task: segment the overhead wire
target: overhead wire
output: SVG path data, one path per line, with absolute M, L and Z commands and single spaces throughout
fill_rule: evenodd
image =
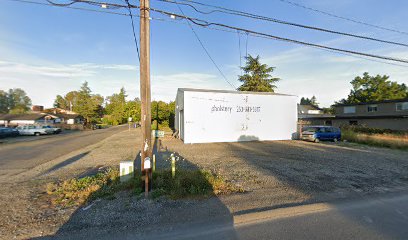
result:
M 128 14 L 117 12 L 104 10 L 84 8 L 80 7 L 76 7 L 68 5 L 65 6 L 61 5 L 57 5 L 50 3 L 38 2 L 30 0 L 8 0 L 6 1 L 10 1 L 22 3 L 32 4 L 44 6 L 57 7 L 61 7 L 76 10 L 91 12 L 97 13 L 101 13 L 117 15 L 124 16 L 128 16 Z M 132 15 L 134 16 L 138 16 L 139 18 L 139 15 Z
M 124 0 L 128 6 L 129 16 L 130 16 L 132 29 L 134 40 L 138 56 L 139 63 L 140 61 L 140 56 L 138 44 L 137 38 L 136 36 L 134 23 L 133 16 L 131 9 L 131 4 L 130 6 L 129 0 Z
M 408 60 L 389 57 L 379 56 L 381 55 L 368 54 L 355 51 L 351 51 L 342 49 L 333 48 L 322 45 L 316 44 L 318 46 L 314 46 L 314 44 L 309 44 L 307 42 L 305 46 L 312 47 L 318 49 L 328 51 L 328 52 L 340 54 L 375 62 L 391 65 L 403 67 L 408 67 L 407 65 L 398 64 L 390 62 L 375 60 L 376 59 L 406 63 L 408 62 Z M 227 32 L 232 33 L 236 33 L 236 31 L 240 31 L 240 34 L 250 35 L 254 37 L 261 38 L 276 40 L 287 42 L 286 40 L 282 39 L 277 39 L 276 36 L 265 34 L 258 34 L 257 32 L 238 28 L 234 27 L 230 28 L 224 28 L 224 26 L 215 27 L 210 25 L 206 26 L 205 27 L 202 23 L 197 25 L 213 30 Z M 129 14 L 108 11 L 98 10 L 77 7 L 67 6 L 64 8 L 94 12 L 112 14 L 125 16 L 129 16 Z M 36 2 L 28 0 L 7 0 L 10 1 L 34 4 L 48 6 L 56 6 L 51 4 Z M 175 14 L 169 12 L 161 11 L 164 15 L 169 16 L 173 15 L 175 17 L 187 19 L 191 19 L 197 22 L 199 20 L 189 17 L 185 16 L 185 17 Z M 154 20 L 179 24 L 184 24 L 184 23 L 163 18 L 151 17 Z M 132 8 L 137 8 L 139 6 L 131 5 Z M 140 17 L 139 15 L 131 14 L 134 16 Z M 292 42 L 298 44 L 303 45 L 302 43 Z M 160 11 L 162 10 L 158 10 L 155 11 Z
M 340 19 L 359 24 L 375 28 L 388 31 L 406 35 L 408 35 L 408 32 L 403 31 L 386 27 L 381 26 L 365 22 L 358 20 L 345 17 L 328 12 L 324 11 L 314 8 L 309 7 L 298 3 L 286 0 L 279 0 L 279 1 L 298 7 L 308 10 L 316 12 L 332 17 Z
M 241 73 L 242 76 L 242 62 L 241 47 L 241 38 L 240 33 L 241 32 L 237 31 L 238 41 L 239 57 L 239 64 L 240 64 L 239 66 Z
M 401 46 L 408 47 L 408 44 L 393 41 L 385 40 L 377 38 L 365 36 L 334 30 L 313 26 L 296 23 L 286 21 L 264 16 L 259 15 L 237 10 L 227 8 L 188 0 L 181 0 L 177 1 L 169 0 L 157 0 L 157 1 L 175 4 L 182 4 L 190 7 L 199 13 L 208 14 L 212 13 L 217 12 L 245 17 L 260 20 L 282 24 L 296 27 L 318 31 L 339 35 L 357 38 L 367 40 L 379 42 L 389 44 Z M 194 6 L 191 3 L 204 6 L 213 8 L 220 9 L 215 11 L 207 12 L 200 11 Z
M 220 74 L 224 79 L 234 90 L 236 89 L 235 85 L 230 82 L 222 71 L 218 65 L 212 57 L 207 49 L 201 40 L 198 35 L 189 21 L 187 21 L 190 28 L 198 41 L 205 52 L 206 54 L 217 69 L 218 70 Z M 178 8 L 183 16 L 185 16 L 183 11 L 179 5 L 177 5 Z
M 326 49 L 358 55 L 392 61 L 406 63 L 408 63 L 408 60 L 404 59 L 383 56 L 372 54 L 356 51 L 343 49 L 339 48 L 331 47 L 319 44 L 311 43 L 303 41 L 287 38 L 265 33 L 252 30 L 244 28 L 232 26 L 221 23 L 214 22 L 210 22 L 190 17 L 178 15 L 179 14 L 172 13 L 165 11 L 151 8 L 151 11 L 153 11 L 164 14 L 164 15 L 173 16 L 186 19 L 195 24 L 203 27 L 214 26 L 222 27 L 249 33 L 253 35 L 266 36 L 274 39 L 288 42 L 306 46 L 318 47 L 319 48 Z

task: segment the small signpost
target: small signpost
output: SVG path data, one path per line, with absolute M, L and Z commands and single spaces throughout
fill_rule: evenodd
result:
M 145 181 L 145 195 L 146 199 L 148 197 L 149 187 L 149 171 L 151 167 L 151 162 L 150 157 L 146 157 L 144 160 L 144 169 L 146 174 Z
M 152 136 L 156 137 L 157 138 L 163 138 L 165 134 L 164 131 L 160 130 L 152 130 Z
M 129 131 L 130 131 L 132 119 L 132 117 L 129 117 L 128 119 L 128 123 Z

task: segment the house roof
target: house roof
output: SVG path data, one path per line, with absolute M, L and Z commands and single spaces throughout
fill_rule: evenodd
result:
M 242 94 L 262 95 L 275 95 L 290 96 L 294 96 L 296 95 L 283 94 L 271 92 L 255 92 L 245 91 L 227 90 L 222 90 L 206 89 L 202 89 L 184 88 L 178 88 L 178 91 L 185 92 L 206 92 L 223 93 Z
M 393 103 L 404 102 L 408 102 L 408 98 L 402 98 L 404 99 L 387 100 L 377 101 L 373 101 L 361 103 L 347 104 L 336 104 L 333 106 L 347 106 L 364 105 L 374 104 L 389 103 Z
M 9 120 L 7 121 L 14 120 L 36 120 L 49 116 L 53 118 L 59 118 L 56 116 L 51 114 L 39 113 L 27 113 L 25 114 L 0 114 L 0 120 Z
M 78 114 L 68 114 L 59 113 L 55 114 L 52 114 L 60 118 L 69 119 L 82 118 L 82 116 Z
M 309 104 L 305 105 L 307 104 L 303 105 L 305 104 L 298 104 L 298 108 L 300 111 L 315 110 L 322 110 L 322 109 L 316 106 Z
M 45 109 L 41 112 L 45 113 L 58 114 L 63 114 L 76 115 L 78 114 L 72 111 L 60 108 L 47 108 L 49 109 Z

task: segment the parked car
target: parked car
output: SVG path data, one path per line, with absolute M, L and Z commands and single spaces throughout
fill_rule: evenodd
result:
M 20 135 L 35 135 L 35 136 L 52 134 L 55 132 L 51 129 L 47 128 L 42 128 L 38 126 L 30 125 L 26 125 L 24 126 L 19 126 L 16 128 L 18 131 Z
M 304 140 L 318 142 L 322 140 L 330 140 L 336 142 L 341 139 L 341 131 L 340 129 L 336 127 L 326 126 L 307 126 L 302 129 L 302 140 Z
M 53 131 L 53 134 L 57 134 L 61 133 L 62 129 L 61 131 L 61 128 L 51 126 L 47 125 L 41 127 L 44 129 L 49 129 Z
M 19 131 L 15 129 L 11 128 L 0 128 L 0 138 L 13 137 L 14 137 L 19 135 Z

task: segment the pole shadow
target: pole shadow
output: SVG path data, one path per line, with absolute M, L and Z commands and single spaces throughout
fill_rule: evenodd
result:
M 155 199 L 144 199 L 143 193 L 136 195 L 131 192 L 124 191 L 115 194 L 115 199 L 100 199 L 89 201 L 85 204 L 77 207 L 68 220 L 57 230 L 55 234 L 33 239 L 189 239 L 193 238 L 206 239 L 210 236 L 217 236 L 217 239 L 236 239 L 233 217 L 229 210 L 217 196 L 179 199 L 175 200 L 162 196 Z M 156 157 L 156 171 L 170 171 L 172 162 L 168 160 L 172 155 L 177 159 L 176 168 L 176 175 L 180 171 L 199 170 L 200 168 L 176 152 L 158 146 L 159 142 L 157 139 L 154 149 Z M 135 160 L 135 171 L 140 171 L 140 155 L 138 154 Z M 155 184 L 155 180 L 160 181 L 153 177 L 153 194 Z M 204 176 L 197 175 L 197 178 L 204 178 Z M 214 232 L 214 228 L 219 230 Z

